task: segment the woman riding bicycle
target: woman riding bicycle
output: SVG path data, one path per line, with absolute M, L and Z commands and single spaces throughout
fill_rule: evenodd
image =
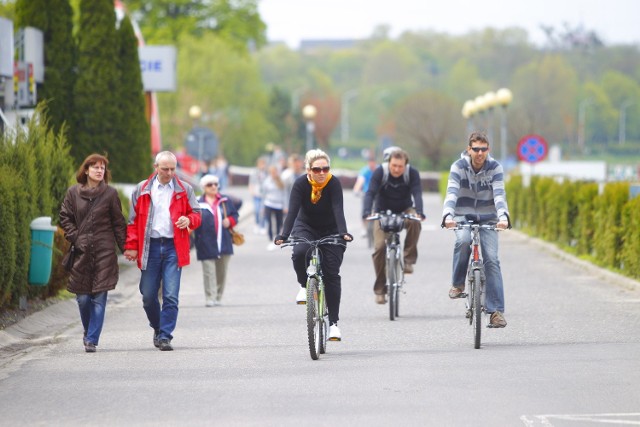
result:
M 296 179 L 290 194 L 288 211 L 281 235 L 276 236 L 274 243 L 279 245 L 286 241 L 291 234 L 311 240 L 315 240 L 329 235 L 340 234 L 347 242 L 354 239 L 347 231 L 343 205 L 343 191 L 339 180 L 330 174 L 330 158 L 324 151 L 316 149 L 308 151 L 305 157 L 306 174 Z M 341 278 L 339 274 L 345 248 L 337 245 L 327 245 L 322 247 L 322 269 L 326 290 L 326 295 L 330 326 L 328 339 L 336 341 L 341 340 L 341 333 L 338 326 L 341 291 Z M 306 293 L 305 289 L 307 277 L 308 250 L 310 246 L 306 244 L 299 244 L 293 247 L 292 259 L 298 282 L 302 287 L 296 298 L 297 302 L 306 301 Z

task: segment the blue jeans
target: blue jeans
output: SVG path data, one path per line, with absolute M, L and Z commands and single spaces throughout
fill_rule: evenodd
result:
M 161 238 L 159 239 L 151 239 L 146 270 L 142 270 L 139 288 L 142 295 L 144 309 L 151 326 L 158 334 L 158 338 L 172 340 L 172 333 L 176 326 L 177 321 L 181 272 L 178 262 L 173 239 Z M 160 306 L 158 294 L 162 282 L 162 309 Z
M 104 321 L 107 298 L 108 291 L 104 291 L 94 294 L 77 294 L 76 298 L 78 305 L 85 336 L 85 342 L 90 342 L 98 346 L 100 336 Z
M 486 281 L 485 306 L 487 313 L 492 313 L 496 311 L 504 312 L 505 305 L 504 300 L 503 281 L 498 254 L 498 233 L 495 231 L 480 229 L 481 250 L 485 271 Z M 466 283 L 466 279 L 468 264 L 471 253 L 471 232 L 467 229 L 456 230 L 456 242 L 454 247 L 453 260 L 453 286 L 460 287 Z M 455 217 L 455 221 L 463 221 L 464 217 L 460 218 Z

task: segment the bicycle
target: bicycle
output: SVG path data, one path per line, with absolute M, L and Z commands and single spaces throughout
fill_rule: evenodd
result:
M 389 211 L 374 214 L 366 218 L 369 221 L 379 220 L 381 229 L 385 233 L 386 255 L 387 291 L 389 307 L 389 317 L 392 322 L 399 314 L 399 306 L 400 292 L 404 293 L 403 287 L 405 283 L 404 272 L 404 263 L 403 248 L 401 243 L 400 234 L 405 225 L 405 220 L 414 220 L 421 221 L 421 218 L 410 214 L 394 214 Z
M 493 224 L 481 224 L 470 221 L 466 223 L 457 223 L 455 227 L 451 227 L 450 230 L 458 230 L 469 229 L 471 232 L 471 254 L 469 260 L 467 271 L 467 288 L 468 292 L 460 295 L 461 298 L 465 298 L 465 303 L 466 311 L 465 316 L 468 320 L 471 326 L 474 337 L 474 348 L 479 349 L 481 345 L 482 323 L 482 314 L 486 313 L 485 308 L 485 293 L 486 279 L 484 266 L 481 254 L 480 229 L 492 231 L 502 231 Z
M 313 360 L 318 360 L 320 354 L 326 353 L 326 345 L 329 324 L 328 313 L 325 296 L 325 285 L 323 279 L 321 264 L 321 253 L 320 246 L 325 245 L 337 245 L 346 247 L 346 242 L 341 235 L 335 234 L 315 240 L 310 240 L 303 237 L 290 236 L 286 241 L 281 244 L 281 247 L 292 246 L 303 243 L 310 245 L 311 256 L 307 269 L 307 275 L 306 288 L 307 292 L 306 313 L 308 340 L 310 355 Z

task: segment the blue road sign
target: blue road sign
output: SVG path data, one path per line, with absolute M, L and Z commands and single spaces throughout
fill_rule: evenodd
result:
M 530 163 L 535 163 L 541 161 L 547 156 L 548 150 L 548 145 L 545 139 L 538 135 L 532 134 L 522 137 L 520 140 L 517 147 L 517 153 L 520 160 Z

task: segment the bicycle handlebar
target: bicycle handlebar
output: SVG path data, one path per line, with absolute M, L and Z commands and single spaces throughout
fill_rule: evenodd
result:
M 304 237 L 293 236 L 289 236 L 289 238 L 280 245 L 281 249 L 282 247 L 293 246 L 299 244 L 304 243 L 308 244 L 312 246 L 318 246 L 326 244 L 331 245 L 337 245 L 346 247 L 346 245 L 349 241 L 344 239 L 342 234 L 335 234 L 333 235 L 325 236 L 319 239 L 315 240 L 310 240 Z
M 374 220 L 378 220 L 382 218 L 393 216 L 397 216 L 402 218 L 411 220 L 422 221 L 422 218 L 416 215 L 410 214 L 400 213 L 402 214 L 396 214 L 384 212 L 377 212 L 379 213 L 371 214 L 372 215 L 366 217 L 365 220 L 370 221 Z
M 501 231 L 506 231 L 506 229 L 499 228 L 494 224 L 489 224 L 467 223 L 463 223 L 457 222 L 455 227 L 448 228 L 446 229 L 453 230 L 472 229 L 477 227 L 478 228 L 500 232 Z

